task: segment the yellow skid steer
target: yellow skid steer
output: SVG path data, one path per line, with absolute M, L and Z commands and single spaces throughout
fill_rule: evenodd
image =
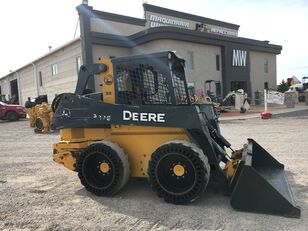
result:
M 61 142 L 54 144 L 53 160 L 69 169 L 77 172 L 82 185 L 89 191 L 99 196 L 110 196 L 122 189 L 130 177 L 140 177 L 147 178 L 152 189 L 167 202 L 177 204 L 187 204 L 201 196 L 208 186 L 219 187 L 230 195 L 232 207 L 238 210 L 279 215 L 290 217 L 300 217 L 300 209 L 296 206 L 284 172 L 284 166 L 275 159 L 254 140 L 250 138 L 242 150 L 233 151 L 232 156 L 228 156 L 226 149 L 231 148 L 231 144 L 220 133 L 218 122 L 211 103 L 192 103 L 188 90 L 183 60 L 170 51 L 158 53 L 115 58 L 111 60 L 101 58 L 98 64 L 85 65 L 80 68 L 75 93 L 61 94 L 54 99 L 52 106 L 54 113 L 54 127 L 60 129 Z M 102 83 L 100 92 L 90 93 L 86 88 L 89 78 L 98 75 Z

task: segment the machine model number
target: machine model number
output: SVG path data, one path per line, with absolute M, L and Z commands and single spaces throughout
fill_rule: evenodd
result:
M 96 119 L 107 121 L 111 121 L 111 116 L 109 115 L 103 115 L 97 114 L 93 114 L 93 118 Z

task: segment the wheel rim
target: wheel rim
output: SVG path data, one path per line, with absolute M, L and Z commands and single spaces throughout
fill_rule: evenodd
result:
M 180 177 L 184 176 L 186 170 L 185 168 L 186 166 L 179 162 L 180 163 L 176 164 L 172 169 L 169 170 L 172 170 L 174 174 L 178 177 Z
M 110 169 L 109 164 L 108 162 L 103 162 L 101 163 L 100 163 L 99 167 L 100 171 L 104 174 L 108 174 Z
M 98 152 L 94 152 L 86 157 L 84 160 L 83 164 L 83 168 L 84 176 L 89 185 L 94 188 L 101 189 L 106 189 L 110 187 L 115 181 L 115 169 L 113 161 L 106 155 L 103 153 Z
M 177 141 L 165 144 L 159 147 L 153 154 L 149 162 L 149 166 L 148 170 L 149 180 L 152 189 L 156 192 L 159 197 L 163 197 L 166 202 L 177 204 L 184 204 L 192 202 L 200 196 L 204 192 L 209 181 L 210 169 L 207 158 L 204 155 L 201 149 L 200 150 L 188 142 L 182 141 Z
M 176 153 L 168 153 L 161 158 L 157 163 L 155 172 L 157 180 L 160 186 L 167 192 L 174 195 L 182 195 L 190 191 L 195 186 L 197 177 L 196 174 L 196 170 L 194 165 L 190 159 L 186 156 L 182 154 Z
M 78 173 L 78 176 L 81 182 L 89 192 L 91 192 L 98 196 L 109 196 L 114 194 L 120 190 L 125 184 L 129 178 L 129 164 L 127 156 L 119 146 L 109 141 L 103 141 L 92 144 L 82 151 L 79 156 L 77 160 L 77 164 L 76 169 Z

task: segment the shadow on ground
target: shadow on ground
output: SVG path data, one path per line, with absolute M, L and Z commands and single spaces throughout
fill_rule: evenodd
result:
M 236 211 L 231 206 L 229 202 L 230 198 L 222 193 L 212 188 L 208 188 L 201 198 L 188 205 L 175 205 L 166 203 L 163 199 L 159 198 L 150 188 L 147 181 L 142 179 L 132 179 L 120 193 L 113 197 L 97 197 L 83 189 L 81 189 L 75 193 L 85 197 L 90 197 L 100 204 L 109 208 L 113 212 L 123 214 L 130 217 L 134 217 L 140 221 L 146 221 L 154 226 L 161 225 L 170 229 L 181 229 L 198 230 L 206 228 L 211 230 L 224 229 L 223 221 L 228 218 L 235 219 L 235 223 L 241 223 L 241 219 L 255 220 L 257 218 L 262 219 L 266 219 L 270 222 L 272 218 L 278 220 L 286 218 L 272 215 L 259 214 Z M 295 201 L 303 208 L 307 208 L 308 206 L 305 202 L 308 198 L 300 196 L 302 192 L 308 192 L 308 186 L 296 184 L 292 173 L 287 172 L 287 177 L 290 183 L 295 190 Z M 114 222 L 124 222 L 124 218 Z
M 186 205 L 175 205 L 166 203 L 163 199 L 158 197 L 155 192 L 152 191 L 146 179 L 131 179 L 121 192 L 113 197 L 98 197 L 88 192 L 83 188 L 76 192 L 76 194 L 86 197 L 90 197 L 100 204 L 108 207 L 112 212 L 124 214 L 127 216 L 137 218 L 140 222 L 145 220 L 153 226 L 163 226 L 168 228 L 166 229 L 181 229 L 198 230 L 206 228 L 213 229 L 218 229 L 221 227 L 220 222 L 212 221 L 213 217 L 205 215 L 219 213 L 219 211 L 231 212 L 232 208 L 229 204 L 229 198 L 216 190 L 208 189 L 202 196 L 202 197 L 190 204 Z M 117 222 L 124 222 L 124 220 L 122 219 L 114 223 L 117 225 Z

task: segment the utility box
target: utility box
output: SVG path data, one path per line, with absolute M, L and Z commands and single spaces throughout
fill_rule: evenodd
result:
M 287 107 L 288 108 L 293 108 L 295 107 L 296 97 L 296 93 L 294 92 L 285 92 L 285 104 Z
M 305 100 L 305 105 L 308 105 L 308 89 L 304 92 Z

